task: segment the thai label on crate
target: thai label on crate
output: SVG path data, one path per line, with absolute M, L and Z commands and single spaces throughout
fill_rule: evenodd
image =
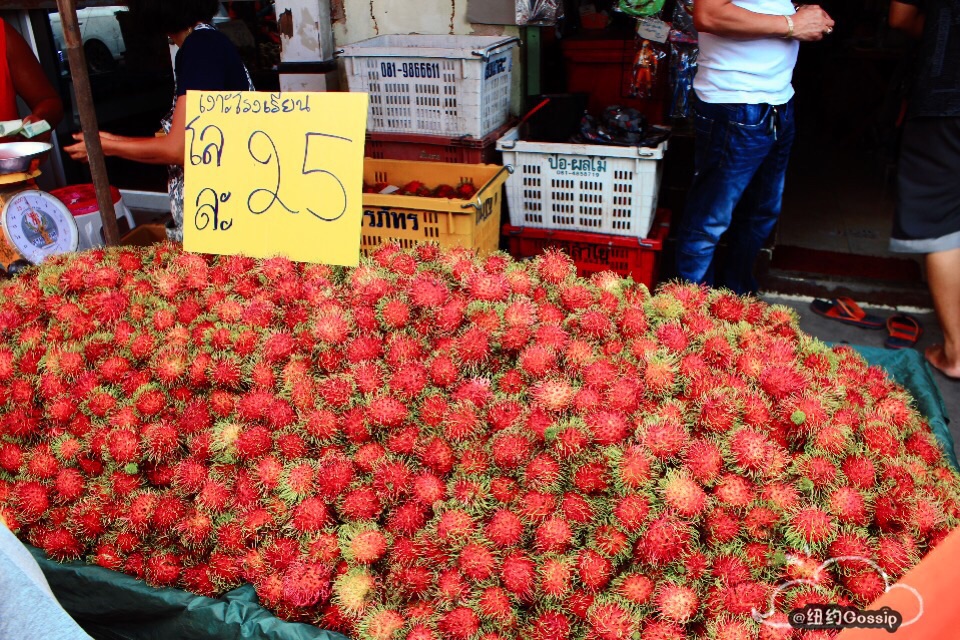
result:
M 380 209 L 364 209 L 363 214 L 364 221 L 363 226 L 371 228 L 381 228 L 397 230 L 404 230 L 419 231 L 419 213 L 410 211 L 395 211 L 388 208 Z M 494 199 L 488 197 L 476 211 L 474 222 L 478 225 L 492 216 L 495 212 Z
M 489 60 L 485 65 L 484 79 L 489 79 L 502 74 L 508 71 L 510 71 L 512 63 L 512 56 L 508 55 Z
M 402 211 L 395 211 L 388 208 L 381 208 L 379 209 L 364 209 L 363 214 L 363 226 L 371 228 L 380 228 L 398 230 L 404 230 L 419 231 L 419 214 L 416 212 L 401 210 Z
M 494 204 L 494 199 L 491 197 L 483 201 L 480 208 L 477 209 L 475 221 L 477 226 L 478 225 L 488 219 L 493 214 L 495 209 Z
M 611 250 L 608 245 L 594 244 L 566 243 L 562 243 L 564 249 L 576 263 L 586 263 L 594 265 L 608 265 L 610 260 Z
M 429 79 L 437 79 L 441 78 L 441 73 L 440 64 L 435 62 L 425 62 L 421 60 L 412 59 L 404 61 L 384 61 L 380 63 L 380 69 L 381 77 L 386 78 L 393 78 L 416 79 L 422 78 Z
M 606 158 L 597 156 L 591 156 L 587 157 L 579 156 L 567 156 L 554 154 L 548 157 L 549 167 L 558 175 L 563 175 L 581 177 L 592 177 L 599 178 L 608 171 L 608 162 Z

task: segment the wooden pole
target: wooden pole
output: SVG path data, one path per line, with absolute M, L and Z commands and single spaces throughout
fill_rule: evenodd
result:
M 89 78 L 78 22 L 75 0 L 57 0 L 57 5 L 60 16 L 77 105 L 88 156 L 90 169 L 98 203 L 106 246 L 115 246 L 119 244 L 119 234 L 113 200 L 110 190 Z

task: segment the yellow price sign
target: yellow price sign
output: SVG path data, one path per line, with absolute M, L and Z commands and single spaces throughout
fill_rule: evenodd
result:
M 192 92 L 187 93 L 187 121 L 185 134 L 184 247 L 187 251 L 225 255 L 236 254 L 258 257 L 281 255 L 297 261 L 353 266 L 359 263 L 362 216 L 363 162 L 368 95 L 364 93 L 336 93 Z

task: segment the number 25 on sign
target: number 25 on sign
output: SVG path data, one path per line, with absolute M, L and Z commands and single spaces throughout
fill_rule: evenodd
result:
M 185 131 L 184 248 L 189 251 L 226 255 L 241 254 L 256 257 L 283 255 L 297 261 L 353 266 L 359 262 L 362 215 L 363 160 L 368 96 L 362 93 L 330 93 L 192 92 L 187 92 L 187 120 Z

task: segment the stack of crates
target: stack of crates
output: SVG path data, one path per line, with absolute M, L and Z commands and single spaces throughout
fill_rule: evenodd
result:
M 456 180 L 472 183 L 478 192 L 474 201 L 365 193 L 361 252 L 367 254 L 388 239 L 407 245 L 430 241 L 473 248 L 484 254 L 497 249 L 503 182 L 507 177 L 494 165 L 497 141 L 507 128 L 511 102 L 513 51 L 519 40 L 509 37 L 434 35 L 384 35 L 345 46 L 339 54 L 343 59 L 349 90 L 369 93 L 365 180 L 403 186 L 405 180 L 417 180 L 434 187 Z M 392 229 L 377 220 L 407 220 L 413 211 L 420 211 L 416 224 L 404 229 Z M 447 221 L 435 224 L 421 222 L 439 217 Z M 496 231 L 492 234 L 485 230 L 490 224 Z
M 580 275 L 585 276 L 601 271 L 611 270 L 652 287 L 659 277 L 659 257 L 669 230 L 670 212 L 656 207 L 666 141 L 655 147 L 640 147 L 522 141 L 517 129 L 511 129 L 497 144 L 505 163 L 514 167 L 514 173 L 507 183 L 507 199 L 512 222 L 502 228 L 515 258 L 532 257 L 547 247 L 558 247 L 565 250 L 575 261 Z

